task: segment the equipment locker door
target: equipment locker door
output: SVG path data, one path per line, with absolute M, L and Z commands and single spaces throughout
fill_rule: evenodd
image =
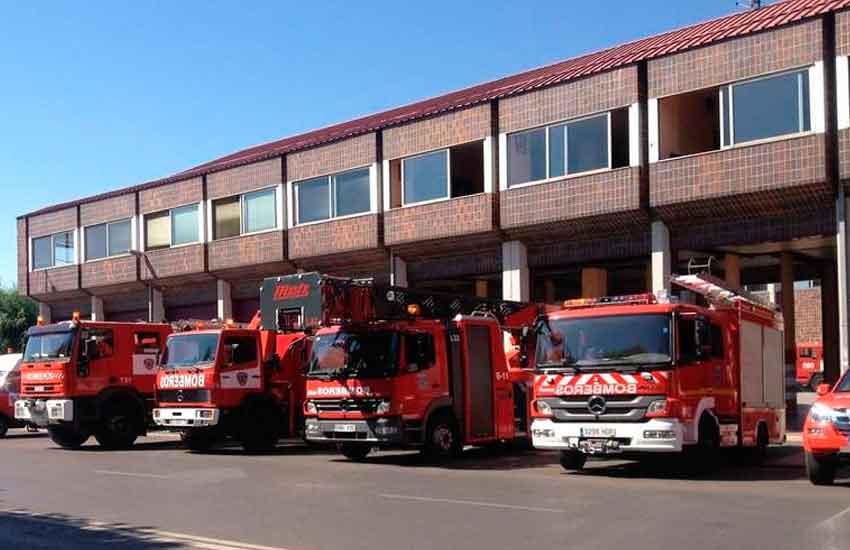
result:
M 465 427 L 466 443 L 472 443 L 491 440 L 495 437 L 494 374 L 490 324 L 474 320 L 465 320 L 460 322 L 462 337 L 464 372 Z

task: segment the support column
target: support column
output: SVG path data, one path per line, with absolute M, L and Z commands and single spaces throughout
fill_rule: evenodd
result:
M 822 266 L 821 277 L 821 304 L 824 380 L 830 384 L 836 382 L 841 372 L 840 367 L 838 321 L 838 305 L 835 297 L 838 292 L 838 288 L 835 263 L 827 262 Z
M 391 254 L 390 279 L 390 284 L 394 286 L 404 287 L 408 287 L 407 267 L 407 263 L 401 258 Z
M 103 299 L 95 296 L 91 296 L 91 321 L 105 321 L 104 306 Z
M 548 278 L 544 280 L 544 297 L 545 303 L 550 304 L 554 304 L 556 301 L 556 291 L 555 282 L 552 278 Z
M 148 306 L 149 312 L 149 322 L 153 322 L 157 323 L 166 321 L 165 311 L 163 295 L 161 290 L 151 287 L 149 289 L 149 302 Z
M 652 222 L 651 231 L 652 292 L 656 294 L 663 293 L 669 295 L 671 288 L 670 277 L 671 279 L 671 263 L 670 235 L 667 226 L 661 221 Z
M 767 299 L 771 304 L 778 305 L 777 298 L 777 289 L 775 283 L 768 283 L 767 286 Z
M 524 302 L 530 301 L 530 284 L 526 245 L 519 241 L 509 241 L 502 244 L 503 286 L 503 299 Z
M 45 324 L 50 324 L 52 321 L 52 311 L 51 307 L 47 304 L 39 302 L 38 305 L 38 315 Z
M 481 298 L 487 298 L 489 294 L 489 285 L 487 280 L 479 279 L 475 281 L 475 296 Z
M 582 298 L 599 298 L 607 295 L 608 289 L 608 274 L 607 269 L 595 267 L 589 267 L 581 269 Z
M 233 319 L 233 314 L 232 291 L 231 284 L 227 281 L 220 279 L 217 282 L 217 315 L 218 319 L 225 321 Z
M 736 254 L 726 253 L 724 259 L 724 263 L 725 279 L 726 283 L 734 289 L 741 289 L 741 276 L 740 257 Z
M 783 252 L 781 256 L 780 270 L 781 278 L 782 308 L 784 324 L 785 356 L 785 368 L 786 388 L 796 379 L 796 340 L 795 317 L 794 266 L 793 255 L 789 252 Z M 796 393 L 787 393 L 786 398 L 786 406 L 793 406 L 790 412 L 793 416 L 796 412 Z
M 847 372 L 850 361 L 850 351 L 847 346 L 850 341 L 850 321 L 848 317 L 850 310 L 848 303 L 848 297 L 850 290 L 848 266 L 847 202 L 842 188 L 840 186 L 836 206 L 836 257 L 839 337 L 839 359 L 841 373 Z

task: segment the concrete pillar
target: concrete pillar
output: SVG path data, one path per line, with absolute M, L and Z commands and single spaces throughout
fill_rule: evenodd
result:
M 217 315 L 218 319 L 225 321 L 233 319 L 233 308 L 231 284 L 227 281 L 220 279 L 217 282 Z
M 166 319 L 163 295 L 161 290 L 151 287 L 149 289 L 149 302 L 148 306 L 149 312 L 149 322 L 164 322 Z
M 489 289 L 488 280 L 479 279 L 475 281 L 475 296 L 481 298 L 487 298 L 489 294 L 488 293 Z
M 556 293 L 555 282 L 552 278 L 548 278 L 544 280 L 544 299 L 545 303 L 550 304 L 554 304 L 556 301 Z
M 775 283 L 769 283 L 767 286 L 767 297 L 768 301 L 772 304 L 777 305 L 777 287 Z
M 727 253 L 724 258 L 724 262 L 725 280 L 728 285 L 734 289 L 741 289 L 741 278 L 740 255 Z
M 652 286 L 651 291 L 657 294 L 662 292 L 669 295 L 671 288 L 670 280 L 671 274 L 672 256 L 670 246 L 670 235 L 667 226 L 661 221 L 652 222 L 651 231 L 651 244 Z
M 511 241 L 502 243 L 503 287 L 503 299 L 524 302 L 530 301 L 530 282 L 526 247 L 521 241 Z
M 390 261 L 391 261 L 390 272 L 390 284 L 394 286 L 404 287 L 408 287 L 407 267 L 407 263 L 399 257 L 392 255 Z
M 52 322 L 52 311 L 51 307 L 47 304 L 39 302 L 38 305 L 38 315 L 46 325 Z
M 607 295 L 608 289 L 608 274 L 607 269 L 595 267 L 587 267 L 581 269 L 582 298 L 599 298 Z
M 838 326 L 838 306 L 836 297 L 838 290 L 836 267 L 832 262 L 827 262 L 822 266 L 821 280 L 822 341 L 823 349 L 824 380 L 829 383 L 834 383 L 840 375 L 839 339 Z
M 844 195 L 843 188 L 840 188 L 836 204 L 836 258 L 839 337 L 839 351 L 840 369 L 842 373 L 846 372 L 850 363 L 850 351 L 848 347 L 850 340 L 850 321 L 848 317 L 850 310 L 848 303 L 848 296 L 850 296 L 850 286 L 848 264 L 847 201 Z
M 104 306 L 103 299 L 95 296 L 91 296 L 91 321 L 105 321 Z

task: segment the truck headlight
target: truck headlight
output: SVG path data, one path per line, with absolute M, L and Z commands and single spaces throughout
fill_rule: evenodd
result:
M 215 412 L 211 409 L 202 409 L 197 411 L 196 412 L 196 417 L 202 419 L 209 419 L 213 418 Z
M 315 402 L 311 401 L 306 401 L 304 406 L 305 410 L 305 414 L 312 415 L 316 415 L 318 412 L 317 406 L 316 406 Z
M 379 402 L 375 410 L 375 414 L 381 415 L 388 414 L 391 408 L 391 400 L 386 399 Z
M 811 408 L 809 412 L 810 419 L 815 422 L 831 422 L 835 420 L 840 413 L 834 409 L 825 405 L 816 402 Z
M 658 399 L 649 403 L 647 410 L 647 415 L 660 415 L 666 413 L 667 407 L 667 399 Z
M 551 406 L 547 402 L 540 400 L 534 401 L 534 406 L 539 416 L 546 417 L 553 417 L 553 412 Z

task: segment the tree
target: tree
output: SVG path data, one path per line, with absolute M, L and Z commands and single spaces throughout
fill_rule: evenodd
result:
M 37 312 L 35 303 L 28 299 L 19 295 L 15 288 L 0 288 L 0 353 L 4 353 L 9 347 L 19 352 L 22 348 L 25 334 L 28 328 L 36 324 Z

